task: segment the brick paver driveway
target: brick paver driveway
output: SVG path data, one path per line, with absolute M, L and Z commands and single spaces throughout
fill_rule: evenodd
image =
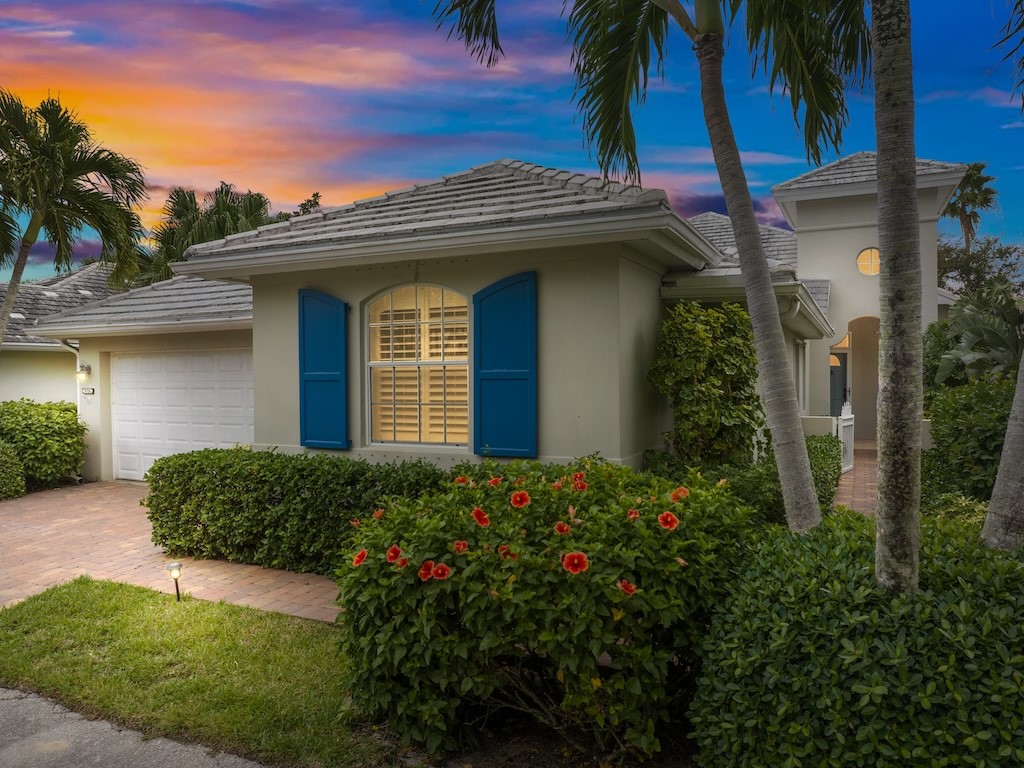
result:
M 218 561 L 168 557 L 151 542 L 151 528 L 144 508 L 139 503 L 147 491 L 146 483 L 119 481 L 65 487 L 0 502 L 0 605 L 5 607 L 48 588 L 88 573 L 93 578 L 127 583 L 173 594 L 174 587 L 164 566 L 177 558 L 184 565 L 180 582 L 183 591 L 201 599 L 227 602 L 319 620 L 333 621 L 339 609 L 333 604 L 338 590 L 330 578 Z

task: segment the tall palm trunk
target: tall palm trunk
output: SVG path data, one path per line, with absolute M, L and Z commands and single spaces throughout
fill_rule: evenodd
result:
M 695 41 L 700 73 L 703 107 L 711 144 L 735 238 L 759 362 L 759 374 L 767 421 L 776 455 L 789 528 L 803 534 L 820 523 L 821 515 L 807 453 L 781 321 L 752 201 L 728 113 L 722 77 L 723 37 L 719 32 L 701 33 Z
M 920 463 L 922 406 L 921 265 L 914 134 L 914 113 L 909 0 L 873 0 L 871 11 L 875 77 L 875 111 L 879 220 L 881 315 L 878 411 L 878 509 L 876 521 L 876 579 L 879 585 L 894 594 L 916 590 L 918 583 L 920 527 Z
M 31 248 L 35 243 L 41 229 L 42 215 L 37 213 L 32 216 L 22 238 L 18 254 L 15 260 L 11 278 L 7 285 L 7 289 L 0 310 L 0 350 L 2 350 L 2 344 L 10 318 Z
M 981 537 L 986 546 L 1011 551 L 1024 546 L 1024 360 L 1018 368 L 1015 394 L 1012 404 L 996 480 Z

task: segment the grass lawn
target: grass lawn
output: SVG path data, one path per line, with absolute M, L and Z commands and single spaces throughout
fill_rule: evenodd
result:
M 336 634 L 331 625 L 227 604 L 185 599 L 180 603 L 150 589 L 81 578 L 33 597 L 9 609 L 0 610 L 0 685 L 45 694 L 88 716 L 100 716 L 144 733 L 197 742 L 259 761 L 286 766 L 382 766 L 394 764 L 385 746 L 353 722 L 341 680 L 345 660 L 338 655 Z

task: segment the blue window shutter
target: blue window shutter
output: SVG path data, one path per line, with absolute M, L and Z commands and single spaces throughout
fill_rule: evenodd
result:
M 473 297 L 474 319 L 474 452 L 479 455 L 532 458 L 538 456 L 537 349 L 537 293 L 535 272 L 527 272 L 506 278 L 482 290 Z
M 347 334 L 348 304 L 331 296 L 316 291 L 304 289 L 299 292 L 300 444 L 304 446 L 337 449 L 350 449 L 348 414 L 347 355 Z

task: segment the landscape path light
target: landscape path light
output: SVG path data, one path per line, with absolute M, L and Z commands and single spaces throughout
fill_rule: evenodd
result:
M 181 598 L 179 582 L 182 566 L 180 562 L 174 562 L 165 567 L 168 572 L 169 572 L 170 576 L 174 581 L 177 601 L 180 602 Z

